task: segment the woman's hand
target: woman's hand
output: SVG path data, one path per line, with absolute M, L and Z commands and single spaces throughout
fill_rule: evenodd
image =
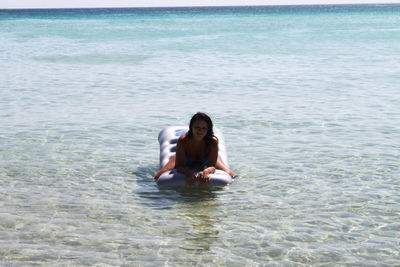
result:
M 193 186 L 194 186 L 196 182 L 196 178 L 197 178 L 195 174 L 192 172 L 187 171 L 189 172 L 185 173 L 185 181 L 188 185 Z
M 215 167 L 209 167 L 207 168 L 202 171 L 198 173 L 197 177 L 200 181 L 200 183 L 209 183 L 210 179 L 210 174 L 211 174 L 215 172 Z
M 210 177 L 210 173 L 206 170 L 204 170 L 202 171 L 197 174 L 197 178 L 201 181 L 209 181 Z

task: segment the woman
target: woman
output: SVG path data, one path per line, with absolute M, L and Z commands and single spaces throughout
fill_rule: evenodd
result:
M 176 168 L 178 172 L 185 174 L 187 184 L 193 184 L 197 178 L 204 182 L 209 181 L 209 176 L 217 169 L 223 170 L 233 177 L 234 173 L 227 167 L 218 155 L 218 139 L 214 136 L 213 129 L 213 124 L 209 116 L 204 113 L 198 112 L 191 118 L 188 132 L 180 136 L 177 143 L 176 153 L 164 167 L 155 175 L 154 179 L 158 179 L 162 173 Z M 196 174 L 192 170 L 202 170 Z

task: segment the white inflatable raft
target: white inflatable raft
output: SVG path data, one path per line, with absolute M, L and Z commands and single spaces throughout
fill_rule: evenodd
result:
M 177 142 L 180 136 L 188 131 L 188 127 L 182 126 L 171 126 L 166 128 L 161 131 L 158 138 L 160 145 L 160 169 L 167 164 L 170 158 L 175 155 Z M 185 186 L 185 175 L 176 171 L 174 168 L 173 170 L 165 172 L 161 175 L 157 181 L 158 186 Z M 210 186 L 225 186 L 232 183 L 232 177 L 227 173 L 221 170 L 217 170 L 212 174 L 210 176 L 210 182 L 207 184 Z M 228 162 L 224 139 L 222 134 L 220 130 L 214 127 L 214 135 L 218 138 L 219 142 L 219 149 L 218 153 L 221 158 L 225 164 L 229 167 Z M 196 183 L 198 184 L 198 180 Z

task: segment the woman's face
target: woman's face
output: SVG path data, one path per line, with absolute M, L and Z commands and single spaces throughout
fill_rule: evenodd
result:
M 196 120 L 193 124 L 192 128 L 193 136 L 194 138 L 198 140 L 203 139 L 206 135 L 208 130 L 208 126 L 206 121 L 202 120 Z

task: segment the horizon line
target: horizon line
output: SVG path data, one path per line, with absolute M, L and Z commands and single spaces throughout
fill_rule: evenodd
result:
M 16 8 L 12 7 L 8 8 L 0 8 L 0 10 L 48 10 L 67 9 L 71 10 L 76 9 L 150 9 L 187 8 L 221 8 L 244 7 L 274 7 L 297 6 L 299 7 L 304 6 L 363 6 L 379 6 L 396 5 L 400 5 L 400 2 L 390 2 L 386 3 L 323 3 L 319 4 L 315 3 L 291 4 L 244 4 L 222 5 L 187 5 L 159 6 L 113 6 L 93 7 L 89 6 L 77 7 L 26 7 Z

